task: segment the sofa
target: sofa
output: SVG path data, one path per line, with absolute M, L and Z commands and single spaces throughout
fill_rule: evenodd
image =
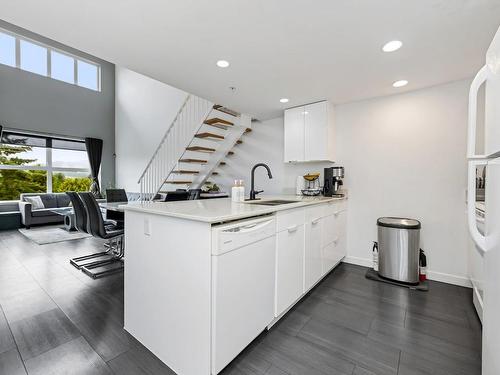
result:
M 19 206 L 17 201 L 0 201 L 0 230 L 16 229 L 21 227 L 21 215 L 19 211 Z
M 63 223 L 65 217 L 56 213 L 56 211 L 63 211 L 70 206 L 70 198 L 64 193 L 25 193 L 20 195 L 19 208 L 21 215 L 21 222 L 26 228 L 30 228 L 33 225 L 59 223 Z M 26 201 L 25 197 L 33 197 L 39 195 L 44 205 L 44 209 L 32 209 L 32 204 Z

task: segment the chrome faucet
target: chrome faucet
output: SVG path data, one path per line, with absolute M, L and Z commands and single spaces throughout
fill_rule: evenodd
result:
M 254 165 L 251 171 L 251 185 L 250 196 L 249 200 L 257 200 L 256 195 L 262 192 L 263 192 L 263 190 L 257 191 L 255 191 L 254 184 L 254 176 L 256 168 L 261 167 L 263 167 L 267 169 L 269 179 L 272 179 L 273 177 L 270 169 L 266 164 L 262 163 L 257 163 L 259 164 Z

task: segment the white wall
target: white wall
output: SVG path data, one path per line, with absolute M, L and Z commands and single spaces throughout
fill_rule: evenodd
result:
M 466 122 L 469 79 L 404 94 L 336 106 L 336 124 L 338 165 L 346 167 L 345 185 L 349 190 L 348 261 L 370 266 L 372 241 L 376 239 L 376 219 L 381 216 L 406 216 L 422 220 L 421 245 L 427 252 L 429 264 L 429 276 L 434 279 L 467 285 L 467 232 L 465 212 L 466 170 Z M 137 192 L 137 179 L 187 94 L 181 91 L 125 69 L 116 68 L 116 157 L 117 185 Z M 226 159 L 227 165 L 218 169 L 220 175 L 211 179 L 228 191 L 234 179 L 244 179 L 248 195 L 251 167 L 258 162 L 268 163 L 275 177 L 271 181 L 262 167 L 256 174 L 256 187 L 268 194 L 294 194 L 296 177 L 309 172 L 321 171 L 332 163 L 313 163 L 289 164 L 283 162 L 283 117 L 262 122 L 252 123 L 253 131 L 243 137 L 244 143 L 234 148 L 235 154 Z
M 116 175 L 116 186 L 132 192 L 139 192 L 139 187 L 137 182 L 159 143 L 181 106 L 187 95 L 185 92 L 124 68 L 116 67 L 115 111 Z
M 465 209 L 466 171 L 466 126 L 469 79 L 404 94 L 341 105 L 336 108 L 339 162 L 346 167 L 346 184 L 349 189 L 348 242 L 348 260 L 367 265 L 371 263 L 372 240 L 376 240 L 376 219 L 382 216 L 402 216 L 420 219 L 422 223 L 421 246 L 427 253 L 430 278 L 467 285 L 467 233 Z
M 370 266 L 372 243 L 377 238 L 376 219 L 382 216 L 404 216 L 416 218 L 422 221 L 421 246 L 427 252 L 430 278 L 468 286 L 467 271 L 467 232 L 465 212 L 466 166 L 466 126 L 469 79 L 414 92 L 336 106 L 337 164 L 346 167 L 345 187 L 349 189 L 348 261 Z M 213 180 L 228 187 L 236 177 L 245 179 L 248 193 L 250 178 L 250 169 L 257 162 L 269 163 L 275 179 L 269 180 L 264 169 L 260 169 L 256 175 L 256 186 L 269 194 L 294 194 L 296 176 L 315 171 L 322 172 L 324 167 L 334 165 L 327 163 L 283 164 L 283 117 L 258 123 L 253 123 L 253 131 L 243 137 L 244 143 L 234 149 L 235 155 L 227 158 L 227 165 L 219 168 L 221 175 Z
M 273 174 L 273 179 L 269 179 L 265 168 L 258 168 L 255 175 L 256 189 L 265 189 L 264 194 L 295 194 L 296 177 L 301 176 L 309 172 L 323 172 L 324 167 L 332 166 L 332 163 L 320 163 L 322 162 L 292 164 L 283 162 L 284 152 L 284 138 L 283 117 L 275 119 L 252 123 L 252 132 L 243 135 L 243 144 L 234 147 L 235 155 L 225 158 L 227 165 L 219 167 L 218 171 L 220 175 L 209 180 L 219 183 L 226 192 L 232 186 L 234 179 L 244 179 L 247 196 L 250 189 L 250 175 L 251 169 L 256 163 L 261 162 L 268 164 Z

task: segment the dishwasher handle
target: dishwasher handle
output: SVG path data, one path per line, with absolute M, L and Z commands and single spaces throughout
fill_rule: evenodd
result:
M 261 222 L 248 224 L 249 225 L 244 225 L 228 229 L 222 231 L 222 233 L 225 233 L 240 234 L 238 233 L 245 234 L 253 231 L 257 231 L 266 226 L 273 221 L 273 219 L 269 219 L 269 220 Z
M 275 236 L 276 230 L 276 222 L 274 217 L 266 217 L 253 220 L 248 220 L 225 225 L 225 226 L 213 230 L 212 255 L 221 255 L 231 251 L 237 250 L 248 245 L 265 239 L 269 237 Z

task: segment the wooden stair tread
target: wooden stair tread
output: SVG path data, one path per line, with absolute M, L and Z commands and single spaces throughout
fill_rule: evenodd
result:
M 207 163 L 207 160 L 197 159 L 185 158 L 187 159 L 180 159 L 179 162 L 188 163 L 199 163 L 203 164 Z
M 203 132 L 195 135 L 196 138 L 211 138 L 223 140 L 224 138 L 225 137 L 217 134 L 216 134 L 208 132 Z
M 235 117 L 239 116 L 237 112 L 225 107 L 221 105 L 214 105 L 213 108 L 214 109 L 232 116 Z
M 173 171 L 172 172 L 172 173 L 179 174 L 199 174 L 199 171 L 191 170 L 175 170 Z
M 217 149 L 207 147 L 199 146 L 190 146 L 185 149 L 189 151 L 203 152 L 207 152 L 209 153 L 217 151 L 215 150 Z
M 191 184 L 192 182 L 193 181 L 177 180 L 166 180 L 165 183 L 170 184 Z
M 205 124 L 210 125 L 229 126 L 233 126 L 234 124 L 235 123 L 216 117 L 215 118 L 211 118 L 204 121 Z

